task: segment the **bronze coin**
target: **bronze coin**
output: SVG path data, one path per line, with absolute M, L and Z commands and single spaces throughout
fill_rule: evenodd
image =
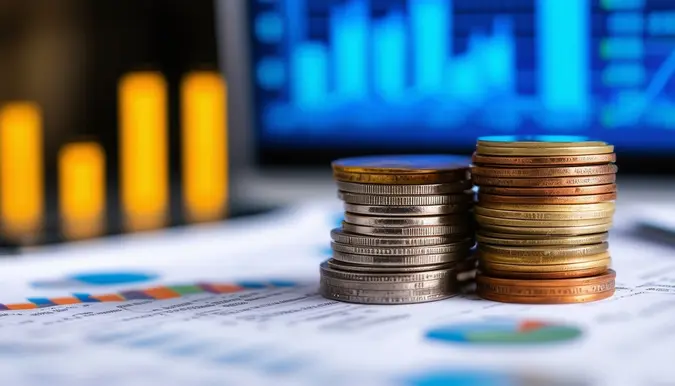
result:
M 525 296 L 540 297 L 563 296 L 592 294 L 601 293 L 615 289 L 615 282 L 614 278 L 588 285 L 548 286 L 513 286 L 490 283 L 477 283 L 477 291 L 482 292 L 487 292 L 507 296 Z
M 519 147 L 493 146 L 477 145 L 476 150 L 476 154 L 498 156 L 568 156 L 585 155 L 608 154 L 614 152 L 614 146 L 610 145 L 591 146 L 551 147 Z
M 568 220 L 542 220 L 518 219 L 494 217 L 490 217 L 478 214 L 473 215 L 480 226 L 488 225 L 507 226 L 529 228 L 550 227 L 554 228 L 563 227 L 585 226 L 596 225 L 601 225 L 611 223 L 612 218 L 597 218 Z
M 502 165 L 525 166 L 538 166 L 561 165 L 589 165 L 611 163 L 616 161 L 616 157 L 615 153 L 591 155 L 563 156 L 526 156 L 522 157 L 514 156 L 494 156 L 480 155 L 474 152 L 472 159 L 473 164 L 488 165 Z
M 533 304 L 566 304 L 581 303 L 597 301 L 609 298 L 614 295 L 615 291 L 614 289 L 608 291 L 599 293 L 578 295 L 556 296 L 514 296 L 502 295 L 485 291 L 477 291 L 477 295 L 484 299 L 489 300 L 506 303 Z
M 506 196 L 483 193 L 478 193 L 478 203 L 480 204 L 486 202 L 521 204 L 584 204 L 605 202 L 610 201 L 614 201 L 617 197 L 617 193 L 612 193 L 589 195 L 567 196 Z
M 615 212 L 614 209 L 591 211 L 548 212 L 536 211 L 503 210 L 490 208 L 477 205 L 474 208 L 474 213 L 480 215 L 492 217 L 518 219 L 541 220 L 579 220 L 586 219 L 605 218 L 611 220 Z
M 615 193 L 617 191 L 617 187 L 615 183 L 593 186 L 562 187 L 550 188 L 525 188 L 519 187 L 515 188 L 507 187 L 485 186 L 479 188 L 479 193 L 507 196 L 566 196 L 591 195 L 611 193 Z
M 605 165 L 585 166 L 563 167 L 546 168 L 542 167 L 536 168 L 489 167 L 485 166 L 473 166 L 471 170 L 473 175 L 477 175 L 489 177 L 510 178 L 546 178 L 555 177 L 578 176 L 590 176 L 610 174 L 615 174 L 618 170 L 617 166 L 613 164 L 607 164 Z
M 489 224 L 480 224 L 480 229 L 488 232 L 501 233 L 509 233 L 523 235 L 544 235 L 549 236 L 553 235 L 562 236 L 577 236 L 607 232 L 611 229 L 612 225 L 611 223 L 604 224 L 581 226 L 555 227 L 531 227 L 505 226 Z
M 598 268 L 602 268 L 609 269 L 611 262 L 611 258 L 604 258 L 597 260 L 592 260 L 574 263 L 543 265 L 528 265 L 516 264 L 494 263 L 484 259 L 479 256 L 479 265 L 488 272 L 493 270 L 498 271 L 518 272 L 539 273 L 575 271 L 580 270 Z M 608 254 L 595 255 L 598 256 L 608 256 Z
M 583 186 L 611 184 L 616 182 L 616 174 L 605 174 L 607 175 L 576 177 L 563 177 L 541 178 L 500 178 L 475 175 L 473 177 L 474 184 L 480 186 L 524 187 L 560 187 Z
M 521 279 L 526 280 L 572 279 L 577 278 L 587 278 L 603 274 L 609 271 L 607 267 L 600 267 L 578 270 L 551 272 L 522 272 L 506 271 L 490 269 L 480 266 L 479 269 L 486 274 L 492 277 L 501 278 Z
M 493 233 L 482 230 L 476 233 L 476 240 L 481 244 L 499 245 L 506 246 L 530 246 L 534 247 L 553 246 L 575 246 L 593 244 L 604 242 L 608 239 L 608 232 L 602 233 L 579 236 L 552 236 L 530 235 L 520 235 Z M 518 236 L 518 238 L 513 238 L 513 236 Z
M 502 278 L 492 276 L 479 273 L 476 278 L 477 282 L 482 283 L 490 283 L 511 286 L 541 286 L 545 287 L 558 286 L 566 286 L 589 285 L 594 284 L 616 278 L 616 271 L 609 269 L 601 273 L 592 277 L 565 279 L 561 279 L 547 280 L 543 279 L 539 280 L 525 280 Z

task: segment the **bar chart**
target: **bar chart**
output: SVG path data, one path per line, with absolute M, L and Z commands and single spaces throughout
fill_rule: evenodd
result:
M 110 215 L 121 218 L 121 232 L 133 232 L 157 229 L 171 225 L 169 198 L 173 193 L 170 184 L 169 122 L 168 83 L 162 73 L 153 71 L 127 73 L 119 79 L 118 98 L 119 175 L 108 178 L 106 173 L 109 154 L 95 138 L 68 140 L 60 146 L 56 162 L 57 220 L 49 218 L 45 205 L 48 196 L 43 152 L 45 117 L 36 103 L 16 101 L 0 105 L 0 240 L 15 245 L 30 245 L 44 242 L 46 233 L 58 233 L 59 240 L 76 240 L 101 236 L 111 233 L 109 221 Z M 190 223 L 222 220 L 228 215 L 227 91 L 225 83 L 220 73 L 209 71 L 196 71 L 185 74 L 179 87 L 180 145 L 180 186 L 183 218 Z M 109 214 L 111 189 L 119 190 L 119 207 Z M 110 180 L 117 181 L 116 186 L 107 186 Z
M 411 141 L 421 144 L 439 140 L 469 143 L 477 135 L 508 133 L 575 132 L 601 136 L 623 146 L 675 146 L 675 139 L 666 142 L 655 140 L 675 129 L 675 118 L 667 112 L 675 109 L 675 28 L 675 4 L 659 0 L 518 0 L 509 1 L 429 0 L 388 1 L 372 0 L 299 1 L 281 0 L 275 2 L 257 1 L 252 18 L 281 19 L 285 25 L 271 33 L 263 22 L 254 23 L 254 36 L 261 36 L 254 49 L 255 79 L 260 130 L 270 142 L 283 140 L 294 144 L 395 143 Z

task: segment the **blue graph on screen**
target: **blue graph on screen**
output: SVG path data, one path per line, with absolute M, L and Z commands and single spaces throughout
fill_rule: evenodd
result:
M 551 133 L 581 133 L 610 141 L 627 149 L 675 149 L 675 3 L 668 0 L 503 0 L 256 0 L 252 6 L 254 84 L 261 140 L 276 144 L 348 146 L 430 145 L 451 144 L 457 147 L 473 145 L 477 135 Z

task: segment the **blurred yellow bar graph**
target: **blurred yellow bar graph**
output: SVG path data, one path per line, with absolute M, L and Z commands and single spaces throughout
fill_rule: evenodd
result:
M 133 231 L 158 228 L 167 225 L 168 218 L 169 193 L 167 119 L 167 85 L 163 76 L 155 72 L 130 73 L 122 78 L 119 85 L 120 131 L 119 130 L 121 201 L 124 230 Z
M 220 219 L 226 214 L 227 208 L 228 190 L 227 177 L 228 173 L 227 156 L 227 100 L 226 87 L 223 79 L 217 72 L 194 72 L 185 76 L 181 85 L 181 99 L 182 185 L 185 216 L 188 221 L 208 221 Z
M 61 148 L 58 155 L 59 197 L 59 209 L 62 235 L 69 239 L 87 238 L 101 235 L 105 231 L 106 209 L 105 155 L 101 146 L 94 142 L 76 142 L 65 145 Z
M 37 105 L 27 102 L 9 103 L 0 109 L 0 224 L 4 237 L 21 241 L 34 239 L 43 226 L 44 216 L 43 147 L 42 119 L 40 110 Z

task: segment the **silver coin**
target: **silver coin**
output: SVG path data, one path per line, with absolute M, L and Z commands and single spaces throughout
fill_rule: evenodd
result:
M 454 283 L 456 283 L 456 278 L 443 279 L 439 280 L 431 280 L 414 282 L 398 283 L 371 283 L 345 280 L 322 276 L 319 283 L 334 287 L 350 289 L 372 290 L 389 291 L 397 291 L 432 288 L 437 288 L 442 286 L 449 287 Z
M 334 251 L 332 255 L 333 259 L 343 262 L 351 264 L 386 266 L 421 266 L 435 264 L 443 264 L 465 259 L 471 253 L 467 248 L 466 250 L 449 253 L 439 254 L 418 255 L 398 256 L 378 256 L 351 254 Z
M 472 220 L 468 213 L 464 214 L 458 214 L 439 216 L 427 216 L 405 217 L 379 217 L 359 215 L 360 214 L 344 213 L 344 221 L 351 224 L 378 227 L 399 227 L 422 226 L 460 224 L 466 224 L 471 222 Z
M 422 303 L 446 299 L 457 295 L 456 293 L 440 294 L 436 294 L 423 296 L 409 297 L 377 297 L 355 296 L 346 295 L 334 293 L 328 289 L 321 288 L 320 294 L 327 299 L 340 301 L 359 304 L 373 304 L 371 305 L 380 304 L 385 305 L 400 304 L 409 304 Z
M 429 216 L 451 214 L 462 213 L 466 213 L 471 209 L 472 203 L 444 205 L 414 206 L 392 206 L 370 205 L 359 205 L 344 203 L 344 210 L 349 213 L 384 216 Z
M 456 269 L 456 262 L 448 262 L 437 264 L 410 266 L 402 266 L 366 265 L 350 263 L 333 258 L 326 261 L 327 265 L 331 268 L 341 271 L 348 272 L 383 273 L 381 274 L 390 273 L 407 273 L 424 272 L 433 270 L 450 269 Z
M 374 184 L 354 183 L 350 182 L 336 181 L 338 189 L 342 191 L 359 194 L 380 195 L 433 195 L 453 193 L 460 193 L 473 188 L 471 180 L 465 180 L 456 182 L 435 184 L 413 185 L 392 185 Z
M 450 195 L 430 195 L 408 196 L 393 196 L 371 195 L 358 194 L 346 192 L 338 191 L 338 198 L 342 200 L 346 203 L 362 205 L 404 206 L 431 205 L 465 204 L 473 201 L 473 196 L 465 193 Z
M 358 235 L 346 233 L 340 228 L 336 228 L 331 231 L 331 237 L 333 241 L 344 244 L 349 244 L 355 246 L 380 247 L 412 247 L 440 245 L 461 241 L 467 238 L 460 235 L 431 236 L 425 237 L 382 237 Z
M 372 236 L 388 236 L 392 237 L 401 236 L 405 237 L 426 236 L 436 236 L 456 234 L 468 235 L 472 228 L 469 224 L 455 225 L 441 225 L 435 226 L 413 227 L 386 228 L 380 227 L 371 227 L 351 224 L 344 222 L 342 224 L 342 229 L 346 232 Z
M 454 269 L 438 269 L 421 272 L 403 273 L 362 272 L 349 272 L 335 269 L 325 262 L 320 265 L 321 276 L 324 276 L 346 280 L 369 282 L 410 282 L 441 279 L 450 277 L 454 277 L 455 273 Z
M 331 248 L 335 251 L 352 254 L 376 256 L 395 256 L 418 255 L 441 254 L 450 253 L 467 250 L 476 244 L 470 238 L 453 243 L 431 246 L 409 247 L 373 247 L 352 245 L 331 241 Z
M 337 294 L 352 296 L 375 297 L 411 297 L 432 295 L 453 293 L 457 292 L 456 286 L 447 285 L 437 286 L 432 288 L 428 288 L 404 290 L 379 290 L 363 289 L 347 288 L 328 285 L 324 282 L 319 285 L 325 291 Z

